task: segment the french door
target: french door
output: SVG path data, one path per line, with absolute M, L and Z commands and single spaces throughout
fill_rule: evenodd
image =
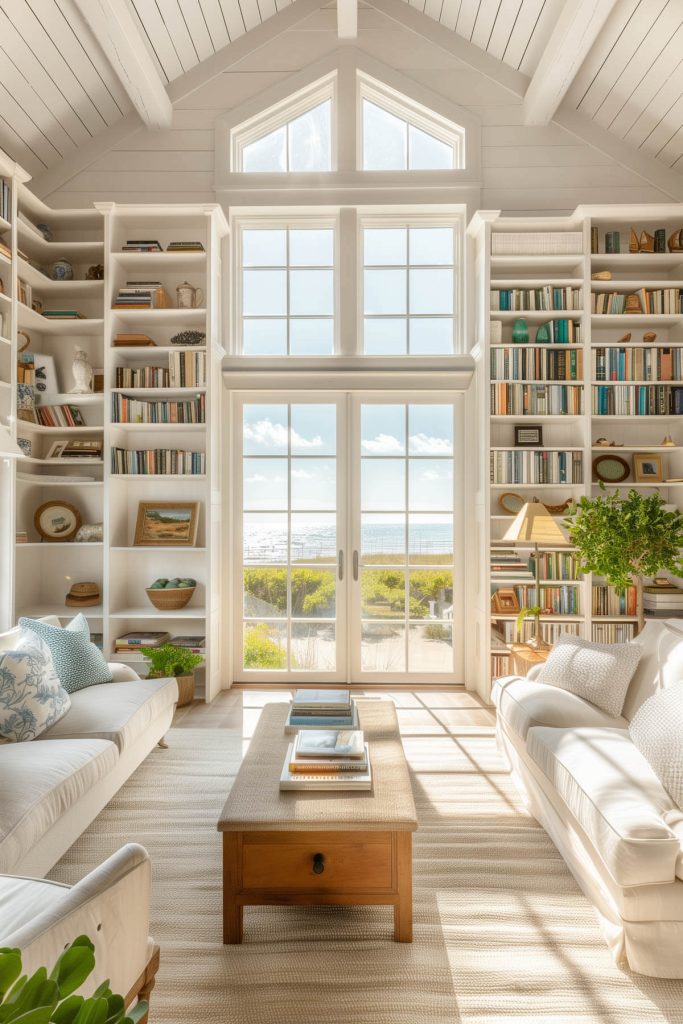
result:
M 457 396 L 384 395 L 286 392 L 235 397 L 233 430 L 235 470 L 233 522 L 235 579 L 234 678 L 239 681 L 298 683 L 440 684 L 460 681 L 462 639 L 460 635 L 462 575 Z

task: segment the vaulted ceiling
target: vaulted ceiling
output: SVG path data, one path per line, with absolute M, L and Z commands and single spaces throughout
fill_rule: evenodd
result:
M 0 0 L 0 145 L 35 176 L 73 154 L 86 143 L 130 113 L 133 107 L 121 80 L 82 17 L 77 0 Z M 683 0 L 617 0 L 564 100 L 564 108 L 578 111 L 603 129 L 670 168 L 683 173 Z M 292 0 L 125 0 L 140 38 L 165 87 L 289 5 Z M 566 0 L 394 0 L 397 5 L 404 3 L 526 76 L 533 77 Z

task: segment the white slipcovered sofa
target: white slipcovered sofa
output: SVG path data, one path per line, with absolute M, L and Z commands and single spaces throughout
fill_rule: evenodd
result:
M 682 620 L 649 621 L 634 642 L 642 647 L 641 658 L 628 690 L 621 717 L 615 718 L 570 692 L 536 681 L 542 666 L 537 666 L 525 677 L 507 676 L 495 680 L 492 697 L 497 708 L 497 736 L 531 812 L 547 831 L 588 898 L 593 902 L 612 955 L 638 973 L 657 977 L 683 978 L 683 812 L 676 806 L 649 764 L 629 738 L 628 724 L 647 697 L 683 677 L 683 624 Z
M 113 682 L 88 687 L 71 694 L 71 709 L 53 726 L 32 742 L 0 744 L 0 873 L 42 877 L 54 865 L 161 740 L 170 727 L 178 697 L 176 679 L 141 680 L 129 665 L 111 664 Z M 10 650 L 21 630 L 13 630 L 0 635 L 0 650 Z M 57 618 L 45 618 L 51 625 L 59 625 Z

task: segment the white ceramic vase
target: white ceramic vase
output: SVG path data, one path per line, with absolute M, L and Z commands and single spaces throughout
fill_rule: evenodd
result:
M 70 394 L 88 394 L 92 392 L 93 388 L 93 369 L 84 350 L 77 348 L 75 357 L 72 364 L 72 372 L 74 380 L 74 386 L 71 390 Z

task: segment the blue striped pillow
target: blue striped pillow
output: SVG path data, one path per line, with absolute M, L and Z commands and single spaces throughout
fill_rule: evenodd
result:
M 111 672 L 102 653 L 90 640 L 90 630 L 85 616 L 80 613 L 64 628 L 28 618 L 20 618 L 19 625 L 23 628 L 31 630 L 39 636 L 47 645 L 50 651 L 56 672 L 63 687 L 69 694 L 90 686 L 113 681 Z

